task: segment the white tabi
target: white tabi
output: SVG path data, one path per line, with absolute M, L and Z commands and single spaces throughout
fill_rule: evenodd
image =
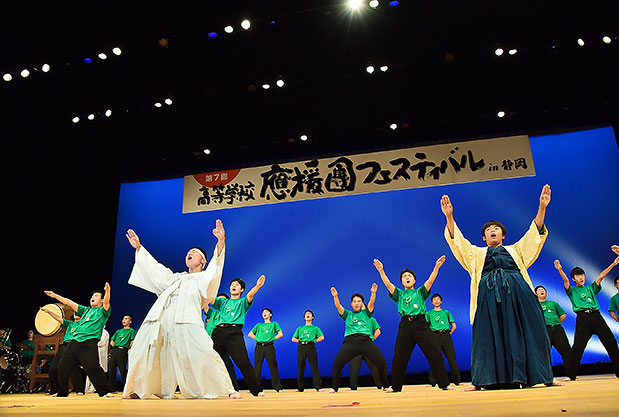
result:
M 98 351 L 99 363 L 104 372 L 107 372 L 108 366 L 108 354 L 109 338 L 110 340 L 109 333 L 103 328 L 101 338 L 97 345 L 98 347 Z M 95 389 L 87 375 L 85 387 L 85 392 L 95 392 Z
M 216 249 L 206 269 L 196 273 L 176 273 L 157 262 L 142 245 L 136 252 L 135 264 L 128 283 L 157 294 L 158 298 L 148 313 L 137 333 L 129 354 L 129 367 L 123 397 L 136 394 L 141 398 L 149 398 L 152 394 L 162 398 L 173 398 L 177 385 L 185 398 L 214 398 L 231 394 L 235 391 L 223 361 L 213 347 L 212 339 L 205 330 L 201 317 L 201 309 L 214 300 L 220 285 L 225 255 L 225 247 L 218 258 Z

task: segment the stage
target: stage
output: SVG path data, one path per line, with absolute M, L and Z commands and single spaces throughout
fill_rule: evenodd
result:
M 47 415 L 78 416 L 180 416 L 208 415 L 221 416 L 309 416 L 318 415 L 357 416 L 396 415 L 435 416 L 549 416 L 558 415 L 581 416 L 606 416 L 619 415 L 619 403 L 617 394 L 619 390 L 619 379 L 612 375 L 593 375 L 580 377 L 576 382 L 568 382 L 559 387 L 538 386 L 526 389 L 471 392 L 464 391 L 470 384 L 463 384 L 452 391 L 442 391 L 427 385 L 406 385 L 402 393 L 385 393 L 374 388 L 364 387 L 355 392 L 344 388 L 337 394 L 307 390 L 302 394 L 289 389 L 279 393 L 266 389 L 266 396 L 261 398 L 252 397 L 247 391 L 241 391 L 243 399 L 187 400 L 180 398 L 176 400 L 121 400 L 119 395 L 113 398 L 99 398 L 95 393 L 79 397 L 72 394 L 67 398 L 56 398 L 41 394 L 5 394 L 0 396 L 0 415 L 17 415 L 30 416 Z

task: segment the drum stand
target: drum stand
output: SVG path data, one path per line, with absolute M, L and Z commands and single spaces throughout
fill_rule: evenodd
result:
M 62 331 L 51 336 L 43 336 L 36 333 L 34 337 L 34 353 L 33 357 L 32 368 L 30 372 L 29 390 L 31 393 L 37 384 L 38 383 L 42 383 L 49 384 L 49 375 L 46 373 L 37 373 L 38 364 L 41 358 L 46 357 L 50 363 L 53 358 L 58 351 L 59 345 L 63 341 L 65 332 Z

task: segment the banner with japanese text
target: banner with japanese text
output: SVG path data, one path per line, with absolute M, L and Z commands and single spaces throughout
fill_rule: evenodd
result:
M 184 179 L 183 213 L 187 213 L 331 197 L 432 186 L 530 176 L 536 176 L 528 136 L 517 136 L 435 145 L 328 158 L 216 172 L 188 175 Z

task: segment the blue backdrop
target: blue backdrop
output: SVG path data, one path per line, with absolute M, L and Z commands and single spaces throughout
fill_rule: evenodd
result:
M 507 227 L 506 245 L 522 237 L 536 213 L 541 189 L 546 182 L 552 186 L 552 199 L 545 219 L 550 235 L 539 258 L 529 271 L 535 285 L 542 284 L 548 289 L 548 299 L 557 300 L 569 314 L 564 326 L 572 343 L 576 318 L 552 262 L 558 257 L 567 271 L 576 265 L 583 267 L 589 284 L 614 258 L 609 246 L 619 243 L 618 194 L 619 154 L 612 128 L 592 130 L 530 138 L 536 173 L 534 177 L 424 188 L 188 214 L 182 214 L 183 179 L 122 184 L 120 194 L 112 286 L 112 315 L 107 327 L 111 334 L 119 328 L 122 315 L 132 314 L 136 330 L 155 299 L 154 295 L 127 284 L 135 255 L 125 237 L 125 230 L 133 227 L 143 243 L 158 261 L 176 271 L 186 270 L 183 257 L 192 245 L 202 246 L 210 253 L 216 242 L 211 232 L 216 219 L 221 219 L 226 229 L 227 256 L 220 290 L 227 292 L 230 279 L 242 277 L 250 288 L 262 273 L 267 277 L 266 284 L 258 293 L 246 318 L 245 335 L 261 320 L 262 308 L 270 307 L 285 336 L 275 343 L 281 378 L 296 378 L 296 345 L 290 341 L 294 330 L 303 323 L 303 310 L 312 309 L 317 317 L 314 324 L 322 328 L 326 340 L 317 345 L 321 375 L 330 377 L 332 361 L 342 342 L 345 325 L 334 308 L 329 289 L 335 285 L 344 304 L 358 290 L 368 297 L 371 283 L 379 283 L 375 314 L 383 332 L 376 342 L 387 359 L 390 372 L 399 315 L 372 263 L 373 258 L 380 258 L 393 282 L 398 283 L 399 271 L 406 267 L 416 271 L 419 286 L 427 279 L 437 258 L 446 253 L 447 258 L 432 289 L 443 296 L 443 307 L 451 312 L 459 326 L 453 336 L 461 370 L 470 370 L 471 327 L 469 323 L 469 276 L 454 258 L 443 237 L 445 222 L 440 206 L 441 195 L 451 196 L 456 222 L 473 244 L 483 245 L 479 228 L 489 219 L 501 220 Z M 615 335 L 619 335 L 619 324 L 610 319 L 607 310 L 609 299 L 616 291 L 610 278 L 606 278 L 598 298 L 602 311 Z M 582 363 L 610 360 L 595 336 L 589 344 Z M 426 371 L 430 368 L 417 348 L 408 367 L 409 374 Z M 245 337 L 249 353 L 253 361 L 254 340 Z M 561 362 L 560 356 L 553 350 L 553 365 Z M 268 368 L 265 364 L 262 375 L 268 378 Z M 611 273 L 611 277 L 619 276 L 619 268 Z

